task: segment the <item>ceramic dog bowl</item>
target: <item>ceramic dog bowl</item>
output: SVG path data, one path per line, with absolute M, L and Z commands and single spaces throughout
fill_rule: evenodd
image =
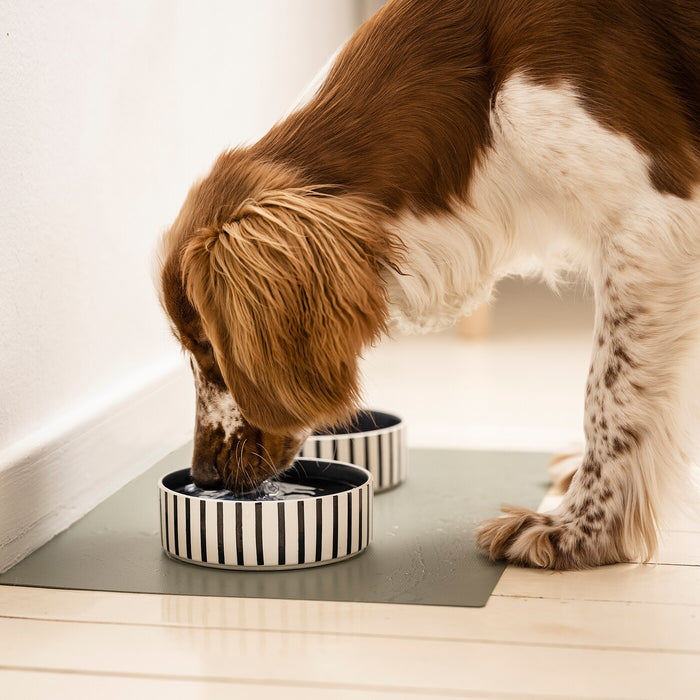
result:
M 159 483 L 162 546 L 168 556 L 191 563 L 218 568 L 255 570 L 312 567 L 346 559 L 362 552 L 371 542 L 373 493 L 371 474 L 354 465 L 329 460 L 297 459 L 290 468 L 274 480 L 270 480 L 255 492 L 238 496 L 227 490 L 203 491 L 192 483 L 189 469 L 183 469 L 164 476 Z
M 339 460 L 343 462 L 348 462 L 367 469 L 373 475 L 375 493 L 395 487 L 406 479 L 407 461 L 406 438 L 405 426 L 402 419 L 394 415 L 372 410 L 363 410 L 348 424 L 339 428 L 319 430 L 309 437 L 299 453 L 301 457 Z

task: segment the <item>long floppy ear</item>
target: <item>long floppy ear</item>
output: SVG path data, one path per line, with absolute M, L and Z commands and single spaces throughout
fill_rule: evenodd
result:
M 365 346 L 386 329 L 387 303 L 381 276 L 382 267 L 397 264 L 401 246 L 396 238 L 381 228 L 381 212 L 362 197 L 351 195 L 329 195 L 312 188 L 272 190 L 246 201 L 222 228 L 197 231 L 185 245 L 182 268 L 187 294 L 200 315 L 226 383 L 249 422 L 268 431 L 287 431 L 346 418 L 358 400 L 357 358 Z

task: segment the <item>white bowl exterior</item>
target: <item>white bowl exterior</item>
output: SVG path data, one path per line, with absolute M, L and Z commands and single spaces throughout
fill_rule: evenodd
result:
M 368 432 L 311 436 L 307 440 L 299 453 L 300 458 L 315 458 L 347 462 L 366 469 L 373 475 L 375 493 L 392 488 L 405 481 L 407 469 L 407 456 L 406 433 L 402 420 L 397 425 Z
M 371 542 L 373 521 L 372 516 L 373 497 L 372 479 L 346 492 L 308 499 L 273 501 L 230 501 L 193 497 L 173 491 L 159 483 L 162 547 L 169 556 L 205 566 L 236 569 L 277 569 L 315 566 L 350 557 L 363 551 Z

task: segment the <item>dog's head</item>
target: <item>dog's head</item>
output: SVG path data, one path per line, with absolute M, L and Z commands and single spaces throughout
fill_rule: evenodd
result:
M 273 474 L 287 467 L 312 428 L 347 419 L 358 400 L 358 355 L 385 329 L 388 307 L 381 275 L 385 265 L 394 265 L 399 245 L 383 230 L 381 212 L 360 196 L 296 185 L 291 174 L 275 165 L 254 163 L 238 152 L 222 155 L 209 176 L 192 189 L 172 229 L 164 236 L 161 275 L 161 298 L 176 336 L 190 357 L 197 391 L 196 431 L 192 475 L 198 486 L 224 486 L 238 491 L 254 487 Z

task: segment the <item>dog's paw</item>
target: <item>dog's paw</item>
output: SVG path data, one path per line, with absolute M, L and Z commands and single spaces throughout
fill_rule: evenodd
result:
M 477 544 L 495 560 L 504 560 L 518 565 L 559 570 L 585 568 L 605 563 L 604 547 L 598 548 L 590 535 L 580 531 L 576 523 L 564 520 L 561 515 L 555 514 L 537 513 L 524 508 L 513 506 L 504 506 L 500 517 L 487 520 L 482 523 L 477 534 Z

